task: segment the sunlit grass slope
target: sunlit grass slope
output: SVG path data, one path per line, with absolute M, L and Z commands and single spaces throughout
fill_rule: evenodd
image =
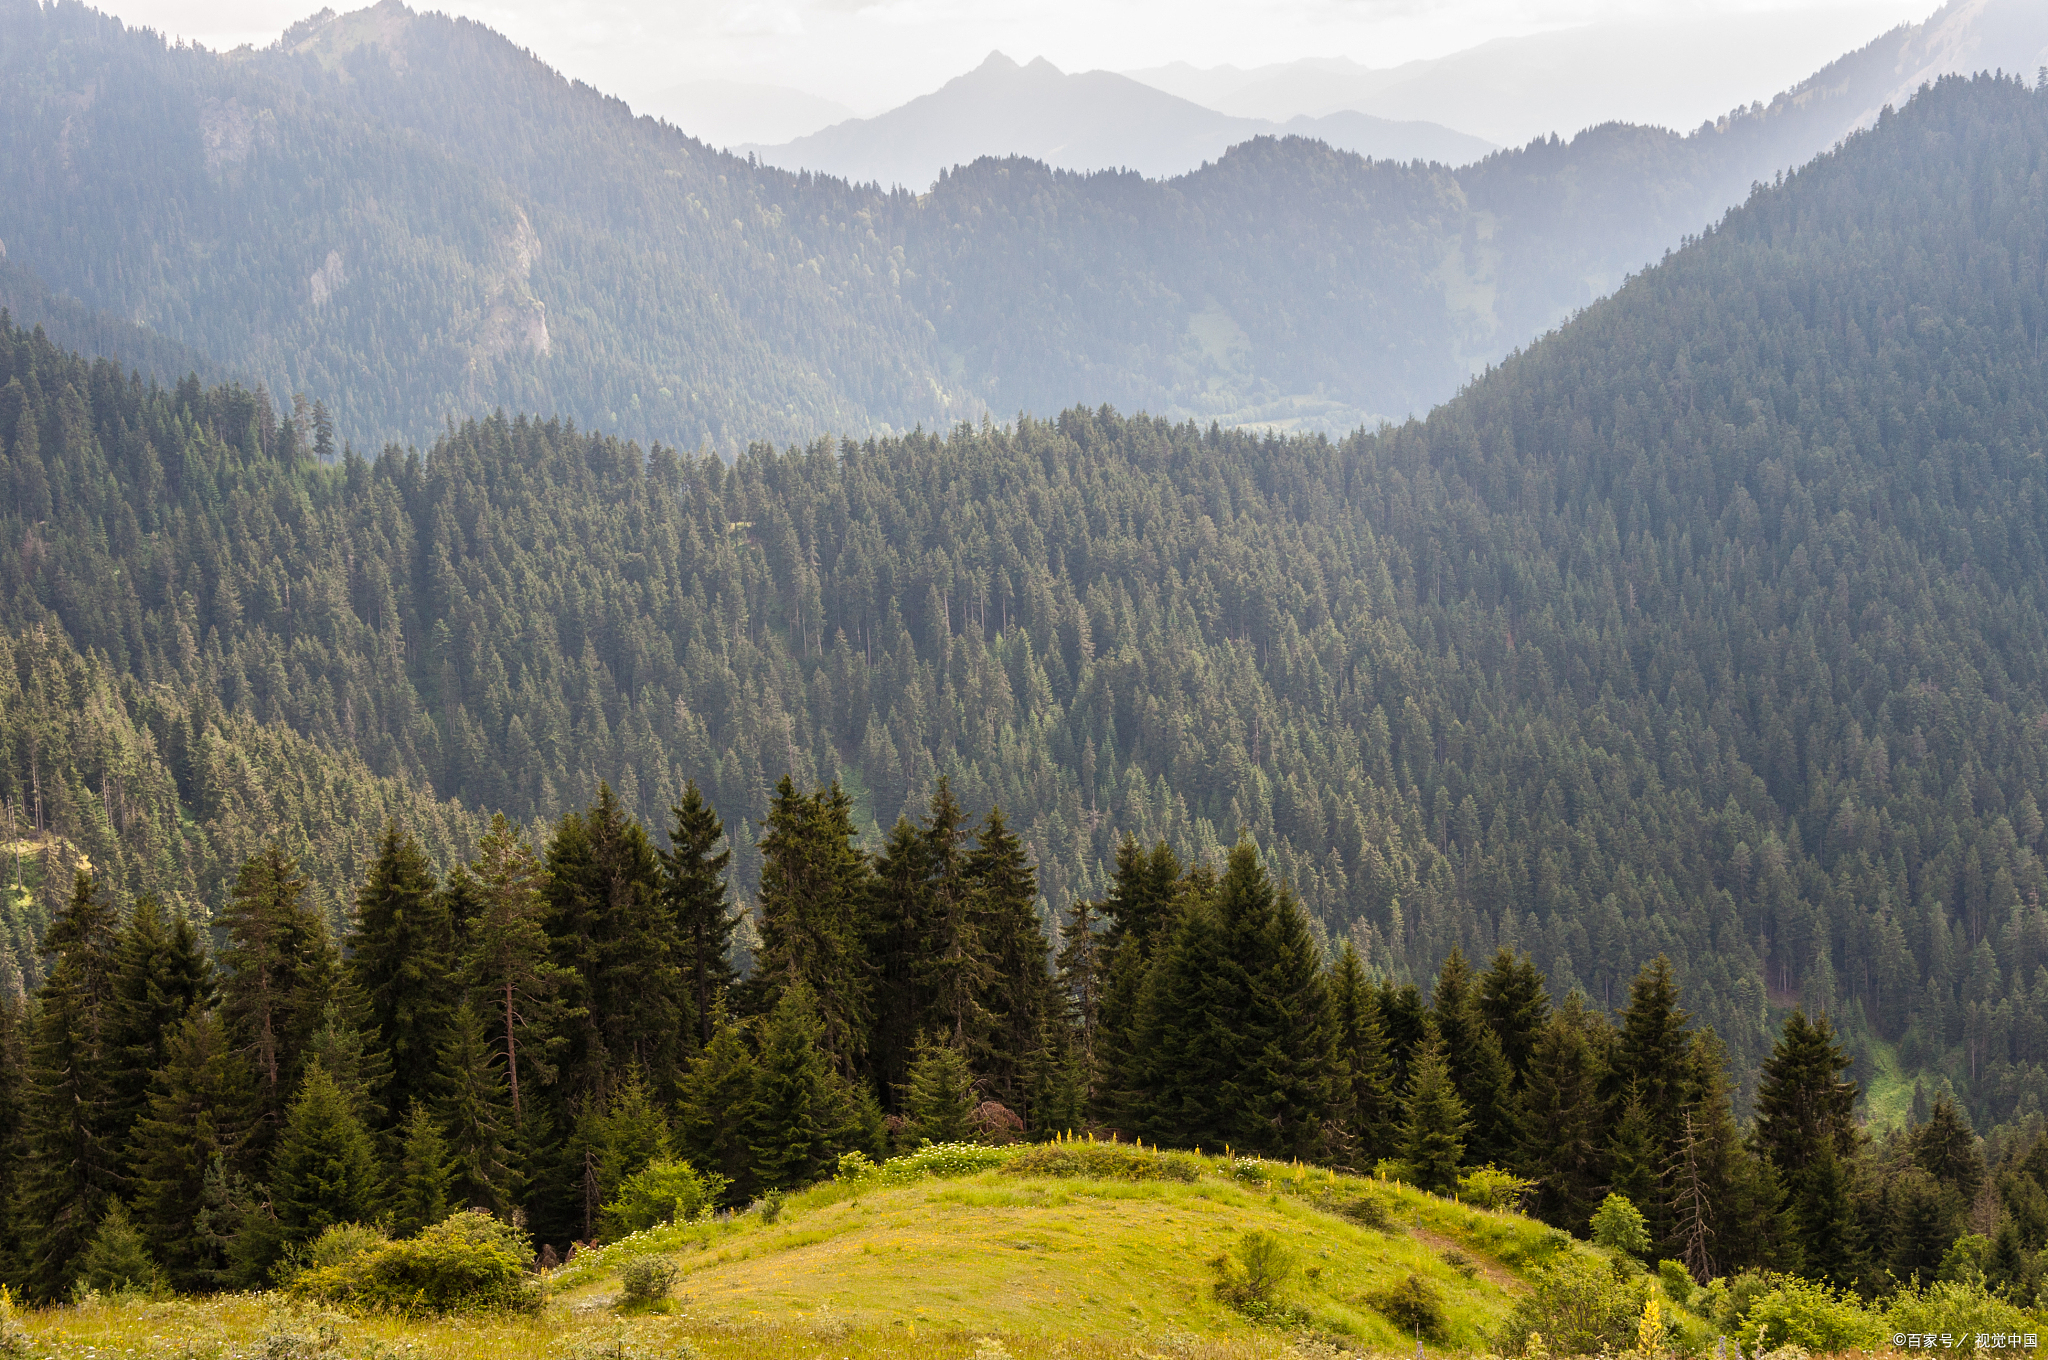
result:
M 132 1350 L 142 1354 L 285 1354 L 264 1341 L 296 1330 L 315 1346 L 322 1326 L 332 1329 L 327 1354 L 352 1355 L 400 1344 L 414 1355 L 877 1356 L 1279 1356 L 1304 1346 L 1411 1352 L 1416 1339 L 1374 1310 L 1369 1297 L 1417 1274 L 1441 1292 L 1447 1326 L 1431 1349 L 1482 1352 L 1523 1289 L 1522 1274 L 1574 1246 L 1562 1235 L 1520 1215 L 1482 1210 L 1400 1186 L 1301 1168 L 1130 1150 L 1068 1158 L 1039 1154 L 977 1169 L 970 1158 L 840 1179 L 792 1196 L 774 1213 L 657 1228 L 580 1257 L 551 1275 L 549 1305 L 539 1320 L 417 1322 L 284 1312 L 260 1299 L 51 1310 L 25 1319 L 38 1340 L 67 1354 Z M 1298 1265 L 1277 1296 L 1277 1320 L 1254 1321 L 1217 1299 L 1218 1262 L 1253 1232 L 1273 1233 L 1288 1242 Z M 620 1271 L 642 1256 L 667 1256 L 679 1270 L 671 1298 L 651 1306 L 623 1304 Z

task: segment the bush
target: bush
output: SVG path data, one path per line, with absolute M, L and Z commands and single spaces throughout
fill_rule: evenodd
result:
M 699 1173 L 686 1161 L 666 1158 L 654 1161 L 621 1183 L 610 1202 L 603 1206 L 599 1220 L 600 1241 L 609 1243 L 629 1234 L 666 1223 L 691 1221 L 714 1206 L 729 1188 L 729 1179 L 716 1173 Z
M 1337 1214 L 1374 1231 L 1387 1232 L 1391 1230 L 1391 1222 L 1386 1199 L 1377 1193 L 1369 1191 L 1332 1206 Z
M 1366 1296 L 1367 1303 L 1402 1331 L 1425 1339 L 1440 1340 L 1444 1337 L 1447 1321 L 1442 1294 L 1431 1282 L 1412 1272 L 1404 1280 L 1387 1288 L 1369 1292 Z
M 330 1225 L 305 1252 L 304 1263 L 309 1268 L 321 1268 L 345 1264 L 366 1252 L 387 1245 L 390 1239 L 387 1234 L 377 1227 L 353 1223 Z
M 1610 1251 L 1634 1257 L 1646 1255 L 1651 1246 L 1643 1215 L 1625 1196 L 1610 1192 L 1592 1217 L 1591 1226 L 1594 1243 Z
M 1883 1329 L 1883 1318 L 1866 1310 L 1855 1298 L 1836 1292 L 1823 1284 L 1791 1276 L 1775 1276 L 1771 1290 L 1754 1298 L 1739 1321 L 1739 1334 L 1751 1339 L 1758 1350 L 1794 1347 L 1816 1353 L 1833 1353 L 1875 1346 Z
M 1576 1253 L 1562 1256 L 1535 1270 L 1532 1291 L 1520 1300 L 1502 1328 L 1501 1340 L 1504 1350 L 1518 1354 L 1528 1351 L 1531 1338 L 1540 1334 L 1545 1353 L 1582 1354 L 1627 1350 L 1635 1340 L 1647 1283 L 1625 1281 L 1604 1263 Z
M 1690 1308 L 1698 1288 L 1686 1267 L 1679 1261 L 1666 1259 L 1659 1262 L 1657 1268 L 1657 1276 L 1668 1299 L 1679 1308 Z
M 1536 1186 L 1536 1182 L 1488 1164 L 1461 1175 L 1457 1182 L 1456 1197 L 1462 1202 L 1491 1210 L 1518 1209 L 1524 1199 Z
M 756 1210 L 763 1224 L 773 1224 L 778 1220 L 787 1200 L 781 1190 L 771 1190 L 757 1202 Z
M 1277 1302 L 1281 1290 L 1298 1269 L 1298 1262 L 1293 1252 L 1277 1234 L 1256 1230 L 1245 1233 L 1232 1253 L 1219 1257 L 1213 1264 L 1220 1275 L 1216 1288 L 1219 1299 L 1237 1310 L 1257 1313 L 1271 1309 Z
M 78 1291 L 94 1290 L 104 1295 L 159 1294 L 167 1288 L 164 1277 L 150 1255 L 141 1233 L 122 1205 L 115 1200 L 99 1225 L 79 1261 Z
M 286 1288 L 296 1297 L 317 1299 L 356 1309 L 384 1310 L 407 1315 L 501 1310 L 537 1311 L 542 1301 L 539 1283 L 526 1274 L 533 1253 L 526 1233 L 478 1209 L 452 1216 L 411 1238 L 371 1247 L 333 1265 L 308 1267 L 294 1275 Z
M 1439 1258 L 1449 1267 L 1468 1280 L 1475 1278 L 1477 1274 L 1477 1264 L 1467 1253 L 1455 1247 L 1443 1249 Z
M 1999 1334 L 2037 1332 L 2041 1329 L 2028 1321 L 2025 1312 L 1993 1294 L 1980 1282 L 1941 1282 L 1898 1290 L 1883 1313 L 1874 1320 L 1883 1333 L 1951 1334 L 1960 1337 L 1982 1333 Z
M 667 1298 L 680 1273 L 673 1259 L 665 1255 L 647 1255 L 630 1260 L 621 1270 L 622 1302 L 629 1304 L 645 1304 Z
M 930 1143 L 910 1153 L 889 1159 L 881 1169 L 886 1180 L 903 1181 L 928 1176 L 950 1177 L 968 1175 L 1000 1167 L 1020 1149 L 1001 1148 L 972 1143 Z
M 1025 1176 L 1076 1177 L 1132 1181 L 1165 1180 L 1192 1183 L 1200 1177 L 1200 1163 L 1193 1155 L 1117 1143 L 1083 1142 L 1059 1142 L 1020 1147 L 1000 1165 L 1005 1174 Z

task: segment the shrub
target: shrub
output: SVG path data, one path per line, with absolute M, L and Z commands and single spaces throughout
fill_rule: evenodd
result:
M 387 1234 L 377 1227 L 354 1223 L 330 1225 L 306 1250 L 303 1264 L 315 1269 L 344 1264 L 369 1251 L 386 1245 L 389 1241 Z
M 2037 1332 L 2041 1329 L 2027 1321 L 2025 1312 L 1991 1293 L 1981 1282 L 1944 1281 L 1918 1287 L 1902 1288 L 1893 1297 L 1878 1322 L 1883 1333 L 1951 1334 L 1960 1337 L 1978 1334 L 2003 1334 Z
M 1610 1251 L 1636 1257 L 1644 1256 L 1651 1249 L 1643 1215 L 1625 1196 L 1610 1192 L 1592 1217 L 1591 1226 L 1594 1243 Z
M 524 1232 L 478 1209 L 451 1216 L 414 1237 L 369 1248 L 335 1264 L 301 1270 L 289 1282 L 288 1291 L 296 1297 L 318 1299 L 358 1309 L 386 1310 L 406 1315 L 497 1310 L 536 1311 L 541 1303 L 540 1285 L 526 1274 L 533 1250 Z
M 1477 1264 L 1466 1252 L 1454 1247 L 1444 1249 L 1440 1254 L 1440 1259 L 1449 1267 L 1468 1280 L 1475 1278 L 1477 1274 Z
M 1540 1333 L 1545 1351 L 1558 1354 L 1586 1354 L 1626 1350 L 1635 1339 L 1647 1284 L 1625 1281 L 1604 1263 L 1576 1253 L 1559 1257 L 1534 1271 L 1532 1291 L 1520 1300 L 1502 1328 L 1501 1339 L 1504 1350 L 1519 1354 L 1526 1351 L 1531 1337 Z
M 949 1177 L 967 1175 L 1000 1167 L 1019 1149 L 1001 1148 L 972 1143 L 930 1143 L 908 1154 L 890 1159 L 882 1167 L 884 1177 L 891 1181 L 911 1180 L 926 1176 Z
M 1462 1202 L 1491 1210 L 1516 1209 L 1537 1183 L 1488 1164 L 1458 1177 L 1456 1197 Z
M 1679 1308 L 1690 1308 L 1698 1289 L 1690 1273 L 1682 1263 L 1674 1260 L 1667 1259 L 1659 1262 L 1657 1268 L 1658 1279 L 1668 1299 Z
M 631 1260 L 621 1269 L 622 1302 L 629 1304 L 646 1304 L 666 1298 L 676 1282 L 679 1272 L 673 1259 L 665 1255 L 646 1255 Z
M 1431 1282 L 1412 1272 L 1400 1282 L 1384 1289 L 1368 1292 L 1366 1302 L 1402 1331 L 1425 1339 L 1440 1340 L 1445 1335 L 1446 1317 L 1442 1295 Z
M 837 1163 L 836 1180 L 852 1182 L 865 1180 L 878 1174 L 880 1169 L 864 1152 L 857 1149 L 842 1154 Z
M 1386 1200 L 1379 1194 L 1369 1191 L 1332 1206 L 1335 1212 L 1348 1219 L 1370 1229 L 1382 1232 L 1391 1231 L 1391 1221 Z
M 715 1205 L 731 1184 L 727 1178 L 716 1173 L 699 1173 L 686 1161 L 665 1158 L 654 1161 L 621 1182 L 612 1200 L 603 1206 L 599 1218 L 600 1240 L 607 1242 L 663 1223 L 691 1221 Z
M 1200 1178 L 1200 1162 L 1192 1155 L 1118 1143 L 1082 1142 L 1059 1142 L 1020 1147 L 1000 1164 L 1004 1173 L 1025 1176 L 1074 1177 L 1136 1181 L 1167 1180 L 1190 1183 Z
M 1234 1308 L 1255 1314 L 1270 1310 L 1278 1301 L 1279 1292 L 1298 1269 L 1298 1262 L 1293 1252 L 1277 1234 L 1257 1230 L 1244 1233 L 1233 1252 L 1219 1258 L 1213 1263 L 1220 1276 L 1216 1288 L 1219 1299 Z
M 1740 1321 L 1740 1333 L 1754 1339 L 1758 1350 L 1793 1346 L 1809 1352 L 1833 1353 L 1875 1346 L 1883 1326 L 1883 1319 L 1865 1309 L 1855 1298 L 1836 1292 L 1823 1284 L 1790 1276 L 1776 1276 L 1773 1289 L 1755 1298 Z

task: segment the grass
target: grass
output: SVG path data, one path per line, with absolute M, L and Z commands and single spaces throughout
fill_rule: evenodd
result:
M 393 1356 L 726 1357 L 929 1357 L 948 1360 L 1159 1356 L 1203 1360 L 1311 1355 L 1328 1348 L 1412 1353 L 1414 1341 L 1369 1308 L 1366 1295 L 1418 1273 L 1442 1292 L 1450 1325 L 1441 1349 L 1480 1353 L 1522 1289 L 1521 1272 L 1571 1246 L 1559 1234 L 1518 1215 L 1486 1212 L 1394 1184 L 1208 1158 L 1173 1158 L 1190 1181 L 1020 1175 L 1001 1167 L 949 1176 L 830 1182 L 790 1196 L 772 1224 L 755 1215 L 654 1229 L 588 1254 L 551 1273 L 549 1305 L 537 1319 L 454 1319 L 426 1322 L 289 1311 L 269 1296 L 73 1307 L 24 1314 L 41 1353 L 69 1356 Z M 1214 1262 L 1251 1230 L 1274 1232 L 1290 1244 L 1301 1266 L 1279 1299 L 1296 1321 L 1287 1328 L 1253 1322 L 1216 1300 Z M 621 1315 L 618 1271 L 630 1258 L 669 1254 L 680 1269 L 674 1297 L 632 1317 Z M 1364 1196 L 1378 1197 L 1388 1230 L 1368 1228 L 1343 1211 Z

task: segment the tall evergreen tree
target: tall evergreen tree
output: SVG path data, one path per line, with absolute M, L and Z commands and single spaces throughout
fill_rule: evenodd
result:
M 1520 1116 L 1512 1069 L 1503 1055 L 1499 1038 L 1482 1009 L 1479 985 L 1461 951 L 1454 948 L 1443 963 L 1431 996 L 1430 1008 L 1443 1046 L 1445 1059 L 1471 1122 L 1466 1151 L 1475 1162 L 1505 1163 L 1513 1157 L 1520 1139 Z
M 1406 1096 L 1406 1116 L 1402 1128 L 1402 1156 L 1416 1185 L 1440 1195 L 1453 1190 L 1465 1158 L 1464 1136 L 1470 1127 L 1466 1110 L 1452 1079 L 1440 1040 L 1432 1033 L 1426 1037 L 1411 1061 Z
M 1332 981 L 1332 1004 L 1336 1060 L 1341 1064 L 1340 1087 L 1336 1105 L 1351 1142 L 1351 1163 L 1368 1169 L 1380 1160 L 1398 1155 L 1396 1140 L 1401 1113 L 1393 1090 L 1384 1029 L 1380 1015 L 1377 991 L 1368 980 L 1355 947 L 1347 939 Z
M 583 813 L 565 815 L 547 849 L 549 919 L 557 967 L 576 973 L 568 1001 L 581 1012 L 565 1051 L 567 1094 L 572 1100 L 608 1102 L 612 1083 L 634 1064 L 665 1100 L 681 1074 L 688 999 L 676 951 L 679 944 L 655 849 L 640 824 L 628 817 L 608 783 L 600 783 L 597 801 Z
M 1786 1209 L 1798 1258 L 1806 1269 L 1845 1286 L 1860 1274 L 1859 1236 L 1850 1187 L 1850 1174 L 1859 1139 L 1853 1116 L 1857 1085 L 1843 1078 L 1853 1061 L 1839 1044 L 1825 1014 L 1814 1021 L 1795 1008 L 1762 1068 L 1756 1099 L 1756 1115 L 1752 1139 L 1755 1151 L 1774 1166 L 1787 1198 Z
M 117 944 L 108 1048 L 115 1066 L 112 1083 L 115 1106 L 114 1125 L 125 1145 L 129 1132 L 146 1111 L 152 1074 L 164 1065 L 172 1035 L 189 1010 L 210 1003 L 215 982 L 197 930 L 183 913 L 168 913 L 154 895 L 144 894 L 134 902 Z
M 340 1223 L 372 1221 L 382 1198 L 382 1181 L 371 1135 L 339 1087 L 317 1061 L 309 1065 L 279 1135 L 270 1173 L 271 1206 L 286 1246 L 308 1244 L 329 1227 Z
M 757 1083 L 757 1066 L 738 1025 L 718 1006 L 713 1037 L 684 1078 L 677 1130 L 681 1150 L 694 1166 L 727 1178 L 730 1195 L 743 1199 L 753 1194 L 755 1155 L 748 1138 L 752 1126 Z
M 516 1143 L 516 1123 L 511 1110 L 501 1055 L 493 1048 L 483 1015 L 466 1000 L 455 1012 L 439 1056 L 433 1111 L 438 1126 L 445 1131 L 449 1176 L 446 1192 L 454 1206 L 480 1208 L 507 1217 L 518 1203 L 523 1186 Z
M 970 1034 L 970 1058 L 986 1082 L 988 1092 L 1035 1127 L 1031 1096 L 1032 1074 L 1052 1040 L 1049 1032 L 1055 1022 L 1049 943 L 1037 914 L 1037 883 L 1020 839 L 1009 829 L 999 810 L 991 809 L 978 831 L 975 845 L 966 862 L 974 924 L 988 968 L 988 981 L 981 1009 L 985 1022 Z
M 669 900 L 669 913 L 684 943 L 679 961 L 689 992 L 697 1049 L 709 1044 L 713 1035 L 713 998 L 737 980 L 728 958 L 736 919 L 730 906 L 726 876 L 732 855 L 720 818 L 703 797 L 694 779 L 687 782 L 681 802 L 672 808 L 671 849 L 660 852 L 664 890 Z
M 760 1010 L 776 1011 L 782 994 L 801 982 L 821 1023 L 820 1042 L 841 1073 L 851 1074 L 864 1057 L 872 1022 L 872 986 L 863 946 L 867 937 L 868 863 L 856 846 L 849 801 L 837 783 L 805 796 L 786 775 L 775 789 L 760 846 L 762 854 L 760 901 L 762 942 L 755 974 Z
M 453 1175 L 450 1151 L 432 1112 L 424 1103 L 414 1102 L 399 1126 L 400 1157 L 390 1185 L 387 1209 L 390 1228 L 395 1237 L 410 1237 L 448 1216 Z
M 665 1111 L 637 1066 L 628 1066 L 605 1101 L 587 1101 L 580 1110 L 565 1147 L 577 1176 L 584 1240 L 594 1240 L 601 1208 L 614 1197 L 620 1185 L 651 1163 L 670 1155 L 672 1135 Z
M 526 1095 L 522 1093 L 522 1075 L 529 1086 L 550 1087 L 558 1075 L 557 1061 L 570 1039 L 563 1029 L 586 1018 L 561 1000 L 565 992 L 577 990 L 578 976 L 552 959 L 545 923 L 544 871 L 531 846 L 516 833 L 502 814 L 495 814 L 488 832 L 479 839 L 469 870 L 476 913 L 465 925 L 467 948 L 461 967 L 481 1012 L 492 1016 L 493 1042 L 503 1057 L 509 1103 L 515 1125 L 524 1123 Z
M 134 1170 L 135 1219 L 175 1289 L 209 1291 L 225 1285 L 228 1262 L 223 1243 L 199 1221 L 206 1204 L 208 1170 L 235 1157 L 253 1112 L 255 1094 L 248 1063 L 234 1050 L 217 1011 L 197 1007 L 172 1028 L 164 1065 L 154 1074 L 146 1112 L 131 1133 L 128 1155 Z
M 1952 1098 L 1944 1094 L 1935 1101 L 1928 1122 L 1915 1131 L 1912 1140 L 1912 1161 L 1966 1206 L 1974 1200 L 1984 1181 L 1985 1173 L 1983 1158 L 1967 1119 Z
M 1057 981 L 1055 1013 L 1072 1028 L 1084 1097 L 1092 1097 L 1099 1074 L 1095 1047 L 1107 964 L 1098 905 L 1087 898 L 1077 898 L 1068 912 L 1056 959 Z
M 27 1043 L 30 1025 L 28 1009 L 17 999 L 0 994 L 0 1281 L 19 1280 L 22 1275 L 23 1237 L 27 1222 L 21 1206 L 27 1170 L 27 1114 L 30 1083 Z
M 224 974 L 220 988 L 222 1017 L 234 1042 L 253 1065 L 256 1083 L 256 1120 L 249 1133 L 247 1151 L 260 1158 L 268 1153 L 298 1084 L 302 1063 L 335 991 L 340 962 L 323 920 L 313 906 L 297 864 L 274 840 L 242 865 L 227 905 L 217 923 L 227 939 L 219 957 Z
M 1509 949 L 1501 948 L 1478 981 L 1477 1008 L 1493 1031 L 1519 1090 L 1528 1070 L 1533 1049 L 1550 1016 L 1551 1006 L 1544 978 L 1526 951 L 1518 959 Z
M 992 1026 L 984 1001 L 995 971 L 983 930 L 983 913 L 977 910 L 976 887 L 968 872 L 965 817 L 952 795 L 949 780 L 940 777 L 921 831 L 925 872 L 924 939 L 915 971 L 931 1007 L 922 1024 L 943 1032 L 948 1042 L 963 1049 Z
M 824 1028 L 808 985 L 800 979 L 784 989 L 763 1027 L 748 1134 L 753 1156 L 753 1181 L 762 1190 L 794 1188 L 823 1176 L 839 1154 L 859 1145 L 860 1133 L 853 1092 L 833 1068 L 823 1048 Z
M 110 1050 L 118 929 L 115 906 L 90 872 L 76 874 L 70 898 L 45 935 L 43 951 L 52 961 L 37 997 L 31 1032 L 26 1132 L 28 1156 L 21 1203 L 28 1257 L 23 1278 L 36 1297 L 56 1298 L 71 1284 L 75 1263 L 88 1244 L 108 1203 L 125 1188 L 113 1054 Z
M 1112 1076 L 1120 1085 L 1106 1094 L 1105 1108 L 1123 1121 L 1121 1128 L 1171 1146 L 1224 1146 L 1233 1134 L 1222 1086 L 1234 1073 L 1226 1051 L 1213 1042 L 1219 1026 L 1216 1015 L 1229 1016 L 1232 998 L 1221 995 L 1218 983 L 1227 966 L 1223 927 L 1213 906 L 1202 902 L 1184 911 L 1144 977 L 1129 1062 Z M 1129 935 L 1118 948 L 1119 966 L 1137 968 L 1140 943 Z
M 441 891 L 425 853 L 415 837 L 387 820 L 366 878 L 356 898 L 354 927 L 345 941 L 347 974 L 367 1002 L 370 1037 L 392 1062 L 388 1087 L 377 1093 L 393 1121 L 403 1119 L 415 1103 L 425 1101 L 455 1001 L 449 984 L 456 938 L 447 898 Z
M 932 1008 L 924 959 L 928 947 L 930 896 L 927 840 L 907 816 L 899 816 L 874 859 L 866 917 L 873 986 L 872 1029 L 866 1065 L 891 1110 L 896 1110 L 918 1038 Z
M 1531 1051 L 1524 1085 L 1525 1123 L 1516 1167 L 1537 1182 L 1531 1213 L 1554 1226 L 1573 1231 L 1581 1230 L 1603 1198 L 1605 1102 L 1602 1095 L 1609 1038 L 1605 1019 L 1585 1006 L 1583 996 L 1574 990 L 1544 1024 Z
M 905 1119 L 900 1138 L 907 1151 L 925 1142 L 940 1143 L 968 1141 L 973 1131 L 972 1117 L 977 1105 L 976 1078 L 965 1055 L 957 1045 L 922 1035 L 910 1067 L 903 1100 Z

